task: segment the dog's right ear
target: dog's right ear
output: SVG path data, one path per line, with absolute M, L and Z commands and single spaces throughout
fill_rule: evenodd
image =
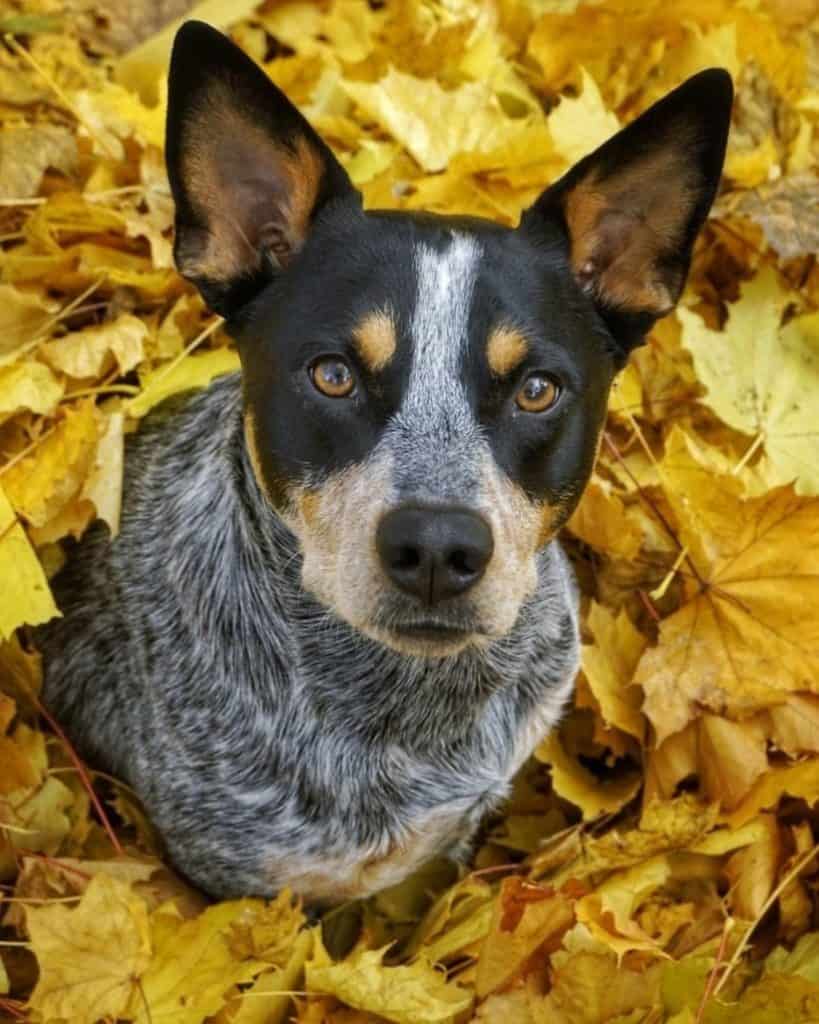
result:
M 165 159 L 176 208 L 175 260 L 180 273 L 198 287 L 210 308 L 227 317 L 252 298 L 300 249 L 317 214 L 329 201 L 344 198 L 359 204 L 361 199 L 340 164 L 310 125 L 260 68 L 225 36 L 202 22 L 186 22 L 176 35 L 170 65 Z

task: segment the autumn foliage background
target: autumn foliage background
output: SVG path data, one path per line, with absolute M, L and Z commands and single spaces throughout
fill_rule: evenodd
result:
M 117 533 L 125 438 L 163 397 L 238 367 L 228 338 L 171 266 L 172 207 L 163 168 L 163 77 L 170 35 L 139 41 L 182 6 L 97 5 L 91 0 L 17 0 L 0 7 L 0 720 L 0 1019 L 91 1024 L 97 1020 L 179 1024 L 503 1022 L 507 1024 L 786 1024 L 819 1020 L 819 273 L 819 18 L 814 0 L 577 3 L 572 0 L 339 0 L 322 4 L 208 0 L 202 11 L 258 60 L 328 139 L 370 205 L 478 214 L 511 224 L 549 181 L 687 75 L 715 63 L 732 71 L 738 94 L 722 192 L 701 240 L 681 309 L 660 323 L 618 381 L 594 478 L 565 536 L 583 588 L 584 648 L 574 710 L 522 772 L 509 805 L 489 823 L 470 871 L 436 862 L 397 888 L 309 923 L 287 893 L 271 903 L 249 900 L 209 906 L 162 865 L 156 839 L 127 788 L 80 765 L 39 703 L 40 665 L 25 628 L 57 614 L 47 582 L 66 557 L 62 543 L 100 517 Z

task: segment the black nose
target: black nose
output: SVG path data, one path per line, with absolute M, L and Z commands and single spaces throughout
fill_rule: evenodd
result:
M 492 555 L 494 544 L 490 526 L 479 515 L 463 510 L 414 507 L 401 507 L 385 515 L 378 527 L 376 541 L 382 564 L 388 575 L 398 587 L 431 605 L 466 591 L 481 578 Z

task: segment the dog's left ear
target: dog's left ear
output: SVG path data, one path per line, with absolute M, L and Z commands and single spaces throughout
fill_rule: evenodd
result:
M 284 269 L 302 246 L 317 215 L 332 200 L 348 200 L 360 206 L 360 197 L 334 155 L 303 116 L 257 65 L 226 37 L 203 22 L 188 21 L 175 36 L 170 68 L 166 138 L 166 164 L 176 207 L 175 259 L 180 272 L 197 286 L 212 309 L 228 316 L 253 297 L 276 273 Z
M 689 79 L 572 168 L 524 213 L 520 229 L 537 234 L 556 224 L 567 241 L 572 270 L 582 289 L 593 299 L 618 343 L 618 360 L 624 361 L 631 347 L 641 342 L 654 320 L 670 312 L 682 291 L 690 264 L 694 240 L 707 215 L 717 191 L 725 153 L 733 95 L 731 77 L 721 69 L 706 70 Z

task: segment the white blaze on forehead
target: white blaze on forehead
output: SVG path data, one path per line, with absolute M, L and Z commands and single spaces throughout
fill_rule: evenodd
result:
M 411 373 L 402 409 L 403 414 L 433 413 L 434 408 L 446 409 L 448 422 L 469 413 L 462 384 L 462 363 L 467 346 L 469 317 L 481 250 L 477 240 L 453 232 L 450 246 L 439 251 L 423 243 L 416 248 L 414 260 L 417 277 L 416 303 L 411 326 L 413 350 Z

